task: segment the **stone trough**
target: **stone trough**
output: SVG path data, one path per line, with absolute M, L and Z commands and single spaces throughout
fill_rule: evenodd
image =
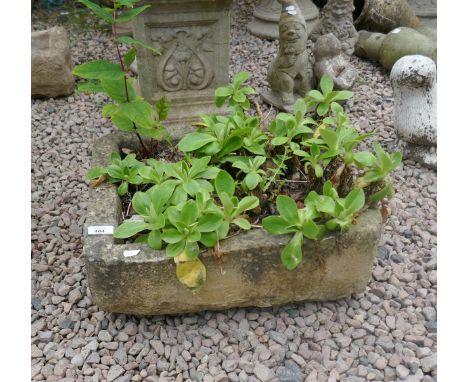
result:
M 214 256 L 201 255 L 207 271 L 206 284 L 197 293 L 193 293 L 176 279 L 174 259 L 166 257 L 164 251 L 151 250 L 146 244 L 122 244 L 108 234 L 88 234 L 88 229 L 97 226 L 116 226 L 121 223 L 121 203 L 114 185 L 104 184 L 90 190 L 87 219 L 85 226 L 84 255 L 92 298 L 103 310 L 129 314 L 150 315 L 171 314 L 249 306 L 266 307 L 294 302 L 317 300 L 336 300 L 364 291 L 370 279 L 375 254 L 383 225 L 379 210 L 369 210 L 358 217 L 357 222 L 346 234 L 332 234 L 318 242 L 305 239 L 303 250 L 304 260 L 295 271 L 288 271 L 282 264 L 280 258 L 281 251 L 288 241 L 288 235 L 273 236 L 260 229 L 248 231 L 221 242 L 221 248 L 224 253 L 221 262 L 217 263 Z M 93 165 L 108 166 L 111 153 L 122 147 L 131 147 L 132 143 L 128 136 L 118 133 L 108 135 L 96 141 L 93 154 Z

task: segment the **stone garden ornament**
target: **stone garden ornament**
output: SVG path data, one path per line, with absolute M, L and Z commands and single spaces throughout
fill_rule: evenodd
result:
M 300 96 L 304 97 L 308 91 L 312 88 L 314 80 L 311 58 L 307 50 L 307 40 L 308 40 L 305 20 L 295 0 L 282 0 L 282 9 L 279 26 L 280 46 L 278 54 L 270 65 L 267 75 L 267 80 L 271 87 L 271 91 L 264 92 L 262 96 L 266 102 L 271 104 L 283 110 L 290 111 L 296 98 Z
M 379 61 L 386 70 L 391 70 L 393 66 L 400 58 L 410 55 L 422 55 L 430 58 L 435 61 L 437 60 L 437 45 L 435 40 L 420 32 L 414 29 L 406 27 L 400 27 L 393 30 L 389 34 L 375 33 L 364 31 L 359 31 L 359 39 L 356 46 L 355 55 L 362 58 L 367 58 Z
M 354 9 L 353 0 L 329 0 L 322 10 L 321 18 L 322 28 L 322 34 L 333 33 L 341 43 L 341 48 L 345 54 L 352 55 L 354 51 L 354 47 L 358 39 L 358 35 L 353 22 L 353 13 Z
M 436 78 L 436 66 L 433 60 L 427 57 L 419 55 L 401 57 L 394 65 L 390 75 L 395 100 L 394 123 L 395 131 L 399 139 L 398 146 L 404 157 L 412 159 L 431 168 L 436 168 L 437 164 L 436 148 L 437 144 L 437 101 Z
M 52 97 L 69 95 L 74 92 L 74 78 L 72 74 L 72 63 L 68 38 L 66 30 L 62 27 L 54 27 L 45 31 L 32 32 L 31 41 L 31 95 L 34 97 Z
M 355 82 L 358 74 L 356 69 L 343 54 L 341 50 L 341 45 L 339 40 L 331 33 L 322 36 L 317 39 L 314 46 L 314 58 L 315 56 L 314 73 L 318 81 L 323 75 L 328 74 L 333 79 L 336 89 L 343 90 L 347 90 L 351 88 Z

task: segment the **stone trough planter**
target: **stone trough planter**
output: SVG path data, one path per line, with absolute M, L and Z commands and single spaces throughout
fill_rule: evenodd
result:
M 90 289 L 94 302 L 104 310 L 114 312 L 147 315 L 171 314 L 249 306 L 265 307 L 293 302 L 316 300 L 334 300 L 364 291 L 370 279 L 374 258 L 383 225 L 379 210 L 369 210 L 361 215 L 348 233 L 330 235 L 318 242 L 305 240 L 303 251 L 305 258 L 296 271 L 289 271 L 281 264 L 280 253 L 289 238 L 282 236 L 271 236 L 260 228 L 240 234 L 222 242 L 221 247 L 224 253 L 221 263 L 217 264 L 213 256 L 201 255 L 207 270 L 206 283 L 200 291 L 194 294 L 176 279 L 174 260 L 166 257 L 164 251 L 155 251 L 143 244 L 121 244 L 112 235 L 100 234 L 88 234 L 88 230 L 96 226 L 117 226 L 121 221 L 121 204 L 114 185 L 104 184 L 91 190 L 85 229 L 84 252 Z M 96 141 L 93 154 L 93 165 L 108 165 L 111 152 L 131 145 L 127 138 L 118 133 L 108 135 Z M 318 254 L 324 260 L 324 267 L 320 267 Z M 131 256 L 129 251 L 138 251 L 137 255 Z

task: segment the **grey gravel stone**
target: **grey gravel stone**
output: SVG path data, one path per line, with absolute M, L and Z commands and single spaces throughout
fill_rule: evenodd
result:
M 287 339 L 285 335 L 276 331 L 272 330 L 273 331 L 269 331 L 269 335 L 271 339 L 282 345 L 284 345 L 287 343 Z
M 437 364 L 437 354 L 435 353 L 427 357 L 421 359 L 421 367 L 424 373 L 428 373 L 434 370 Z
M 304 380 L 304 376 L 299 366 L 293 362 L 287 362 L 286 366 L 279 375 L 279 381 L 282 382 L 301 382 Z
M 109 370 L 107 376 L 107 381 L 109 382 L 113 381 L 120 376 L 125 372 L 125 369 L 119 365 L 113 365 Z
M 258 379 L 263 382 L 269 381 L 274 378 L 274 374 L 273 371 L 264 365 L 260 364 L 259 364 L 254 367 L 253 372 Z

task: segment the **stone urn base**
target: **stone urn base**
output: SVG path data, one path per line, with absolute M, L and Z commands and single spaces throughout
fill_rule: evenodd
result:
M 256 7 L 253 13 L 253 18 L 247 27 L 252 34 L 259 37 L 271 40 L 276 40 L 279 38 L 278 27 L 281 10 L 281 4 L 276 0 L 262 0 Z M 319 15 L 319 11 L 312 1 L 308 0 L 298 0 L 297 3 L 305 19 L 307 31 L 309 36 L 318 31 L 320 26 Z
M 202 255 L 207 274 L 205 286 L 194 294 L 176 279 L 174 260 L 166 257 L 164 251 L 156 251 L 143 244 L 123 244 L 116 241 L 112 235 L 88 235 L 88 228 L 92 226 L 117 226 L 121 219 L 121 203 L 114 185 L 105 184 L 91 190 L 85 227 L 84 255 L 93 302 L 106 311 L 144 315 L 172 314 L 208 310 L 216 310 L 248 306 L 266 307 L 294 302 L 314 300 L 337 300 L 364 291 L 370 279 L 373 263 L 383 224 L 379 210 L 369 210 L 358 217 L 356 224 L 346 234 L 333 234 L 317 242 L 305 240 L 303 251 L 304 260 L 295 271 L 288 271 L 281 263 L 280 252 L 289 239 L 288 236 L 271 236 L 260 228 L 243 233 L 222 242 L 221 247 L 224 254 L 220 262 L 215 261 L 214 256 Z M 111 153 L 122 147 L 132 147 L 129 137 L 121 134 L 110 134 L 95 142 L 93 156 L 93 165 L 108 165 Z
M 422 165 L 432 169 L 437 170 L 437 150 L 436 146 L 429 146 L 419 145 L 407 142 L 403 140 L 399 139 L 396 144 L 397 148 L 402 154 L 403 158 L 408 159 L 414 160 Z

